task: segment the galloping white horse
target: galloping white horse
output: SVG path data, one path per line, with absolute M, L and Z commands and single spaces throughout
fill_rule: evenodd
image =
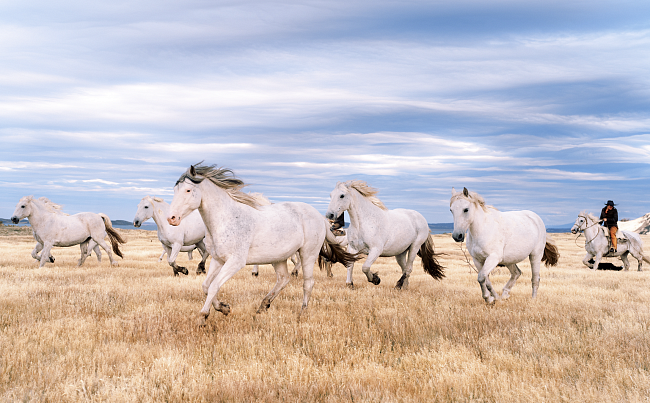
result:
M 138 205 L 138 209 L 133 220 L 133 226 L 137 228 L 152 217 L 158 228 L 158 238 L 162 244 L 167 254 L 167 261 L 174 271 L 174 276 L 178 276 L 178 273 L 188 274 L 187 267 L 177 266 L 176 261 L 179 252 L 190 252 L 197 248 L 201 254 L 201 260 L 196 269 L 196 274 L 205 273 L 205 263 L 209 255 L 202 238 L 205 238 L 205 225 L 201 219 L 201 215 L 197 212 L 190 214 L 183 223 L 177 227 L 172 226 L 166 221 L 169 214 L 169 204 L 159 197 L 144 196 Z
M 539 285 L 541 261 L 547 266 L 555 266 L 559 258 L 557 248 L 547 236 L 544 223 L 537 214 L 526 210 L 522 211 L 500 212 L 493 207 L 486 205 L 481 196 L 464 188 L 462 192 L 457 192 L 452 187 L 452 194 L 450 205 L 454 220 L 453 239 L 457 242 L 462 242 L 467 232 L 467 248 L 478 270 L 478 281 L 482 290 L 483 297 L 488 304 L 501 298 L 506 300 L 522 271 L 516 265 L 528 256 L 532 271 L 532 297 L 535 299 Z M 503 289 L 500 298 L 490 282 L 489 275 L 498 265 L 505 266 L 510 270 L 511 277 Z
M 205 237 L 206 229 L 199 213 L 195 211 L 185 219 L 182 224 L 176 227 L 169 224 L 166 219 L 169 212 L 169 204 L 162 199 L 157 197 L 145 196 L 138 205 L 133 223 L 134 227 L 139 227 L 148 219 L 153 218 L 157 226 L 157 231 L 158 237 L 164 248 L 167 254 L 169 264 L 173 269 L 174 276 L 178 276 L 179 272 L 188 275 L 188 270 L 184 267 L 178 266 L 175 262 L 179 252 L 190 252 L 196 248 L 200 252 L 202 259 L 196 270 L 196 274 L 205 273 L 205 262 L 209 256 L 205 245 L 203 241 Z
M 24 196 L 18 203 L 11 219 L 15 224 L 24 218 L 28 218 L 35 234 L 38 234 L 38 241 L 43 244 L 39 268 L 49 261 L 51 248 L 55 246 L 66 247 L 81 244 L 81 257 L 78 263 L 81 267 L 88 255 L 88 245 L 91 240 L 101 246 L 107 253 L 112 265 L 119 264 L 113 258 L 112 253 L 103 239 L 108 235 L 112 245 L 113 251 L 122 258 L 122 254 L 118 244 L 126 242 L 112 227 L 110 220 L 107 215 L 87 212 L 70 216 L 53 211 L 46 203 L 31 196 Z
M 326 220 L 315 208 L 305 203 L 287 202 L 263 206 L 252 196 L 239 190 L 246 185 L 229 170 L 199 164 L 191 167 L 179 179 L 174 188 L 174 197 L 171 204 L 169 222 L 173 225 L 177 225 L 194 210 L 198 209 L 207 228 L 206 243 L 212 258 L 208 274 L 202 286 L 207 298 L 203 307 L 199 324 L 204 325 L 212 307 L 226 315 L 231 312 L 229 305 L 219 301 L 216 297 L 221 286 L 246 264 L 272 264 L 276 272 L 277 282 L 261 304 L 257 312 L 265 311 L 290 280 L 286 261 L 297 251 L 300 255 L 303 271 L 303 311 L 307 306 L 314 285 L 313 266 L 318 256 L 324 256 L 331 260 L 346 263 L 357 258 L 346 252 L 337 244 Z
M 368 254 L 362 269 L 369 282 L 378 285 L 381 281 L 376 272 L 370 272 L 370 267 L 378 257 L 394 256 L 402 270 L 402 275 L 394 288 L 408 288 L 409 279 L 416 255 L 421 257 L 424 270 L 435 279 L 442 279 L 444 275 L 444 268 L 438 264 L 435 256 L 433 242 L 426 219 L 418 211 L 403 209 L 388 210 L 375 195 L 378 191 L 360 180 L 352 180 L 338 183 L 330 195 L 331 199 L 326 215 L 329 220 L 335 220 L 346 210 L 350 216 L 350 225 L 347 230 L 348 252 Z M 347 265 L 347 285 L 353 287 L 352 277 L 354 261 Z
M 583 211 L 578 216 L 571 230 L 572 233 L 584 232 L 586 238 L 585 247 L 587 254 L 583 260 L 583 264 L 592 269 L 597 270 L 603 256 L 612 257 L 620 257 L 624 264 L 624 270 L 629 270 L 628 254 L 631 253 L 634 258 L 638 260 L 638 271 L 642 271 L 642 264 L 644 260 L 650 264 L 650 260 L 643 255 L 643 242 L 637 233 L 625 231 L 618 231 L 617 236 L 620 236 L 616 253 L 609 253 L 609 242 L 607 237 L 608 233 L 605 229 L 599 225 L 600 220 L 592 214 Z M 593 264 L 589 262 L 593 258 Z
M 84 248 L 85 244 L 80 244 L 81 248 L 81 253 L 90 255 L 90 251 L 94 250 L 99 263 L 101 260 L 101 252 L 99 246 L 93 241 L 91 239 L 87 245 L 86 251 Z M 52 202 L 45 197 L 40 197 L 38 200 L 44 203 L 48 209 L 52 212 L 63 215 L 67 216 L 67 214 L 62 211 L 62 206 Z M 32 226 L 33 235 L 37 243 L 31 255 L 34 259 L 40 261 L 42 257 L 38 254 L 44 247 L 43 243 L 41 239 L 38 235 Z M 54 263 L 55 259 L 50 252 L 49 262 Z

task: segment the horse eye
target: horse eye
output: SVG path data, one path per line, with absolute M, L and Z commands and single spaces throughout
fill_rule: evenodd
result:
M 342 195 L 340 195 L 340 198 L 344 198 L 345 197 L 342 193 Z
M 190 193 L 192 191 L 188 189 L 186 192 Z
M 148 206 L 143 207 L 146 209 L 148 209 Z
M 22 205 L 21 208 L 25 208 L 25 205 Z
M 462 211 L 465 213 L 466 213 L 470 210 L 467 208 L 466 208 Z

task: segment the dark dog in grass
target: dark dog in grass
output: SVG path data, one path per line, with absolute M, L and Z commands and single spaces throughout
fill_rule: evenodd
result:
M 621 266 L 617 266 L 609 262 L 603 262 L 601 261 L 598 267 L 598 270 L 607 270 L 620 271 L 624 268 Z M 595 263 L 593 259 L 590 259 L 588 263 L 593 264 Z

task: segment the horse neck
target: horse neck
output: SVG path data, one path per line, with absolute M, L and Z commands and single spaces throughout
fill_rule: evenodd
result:
M 587 215 L 585 222 L 586 220 L 586 227 L 584 231 L 585 236 L 592 240 L 599 236 L 600 234 L 601 229 L 597 222 L 593 222 Z M 601 234 L 604 235 L 606 234 Z
M 152 200 L 153 212 L 152 217 L 154 221 L 159 228 L 165 226 L 165 224 L 169 225 L 166 218 L 169 214 L 169 205 L 165 202 L 157 202 L 154 200 Z M 157 212 L 161 209 L 162 213 Z
M 52 215 L 57 214 L 50 211 L 46 208 L 42 202 L 35 200 L 31 200 L 31 213 L 25 218 L 28 218 L 31 227 L 35 230 L 42 224 L 43 224 L 48 215 Z
M 492 221 L 491 212 L 484 210 L 482 206 L 476 204 L 476 208 L 474 210 L 474 214 L 471 222 L 469 228 L 470 233 L 474 238 L 481 235 L 479 234 L 487 227 L 491 225 L 490 221 Z
M 358 228 L 366 221 L 365 218 L 369 216 L 376 216 L 381 215 L 384 211 L 354 189 L 351 189 L 350 193 L 352 196 L 352 201 L 348 209 L 348 214 L 349 212 L 351 226 Z
M 232 220 L 235 215 L 233 212 L 244 205 L 235 201 L 228 195 L 226 191 L 213 184 L 208 180 L 204 180 L 198 185 L 201 190 L 202 199 L 198 210 L 208 231 L 212 228 L 216 228 L 218 226 L 225 225 Z

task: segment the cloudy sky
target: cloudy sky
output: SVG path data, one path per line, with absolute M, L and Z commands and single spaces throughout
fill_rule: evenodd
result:
M 477 191 L 500 210 L 531 209 L 549 225 L 572 222 L 582 208 L 597 213 L 608 198 L 617 202 L 620 217 L 636 218 L 650 211 L 650 1 L 505 0 L 401 1 L 172 1 L 26 1 L 0 1 L 0 217 L 8 219 L 21 195 L 47 196 L 70 213 L 85 211 L 105 212 L 113 219 L 132 220 L 139 200 L 146 195 L 159 195 L 171 201 L 173 183 L 191 164 L 202 160 L 232 169 L 255 191 L 264 193 L 273 201 L 305 201 L 324 213 L 336 181 L 361 178 L 380 190 L 379 196 L 389 208 L 418 209 L 430 222 L 452 222 L 448 204 L 452 186 Z

